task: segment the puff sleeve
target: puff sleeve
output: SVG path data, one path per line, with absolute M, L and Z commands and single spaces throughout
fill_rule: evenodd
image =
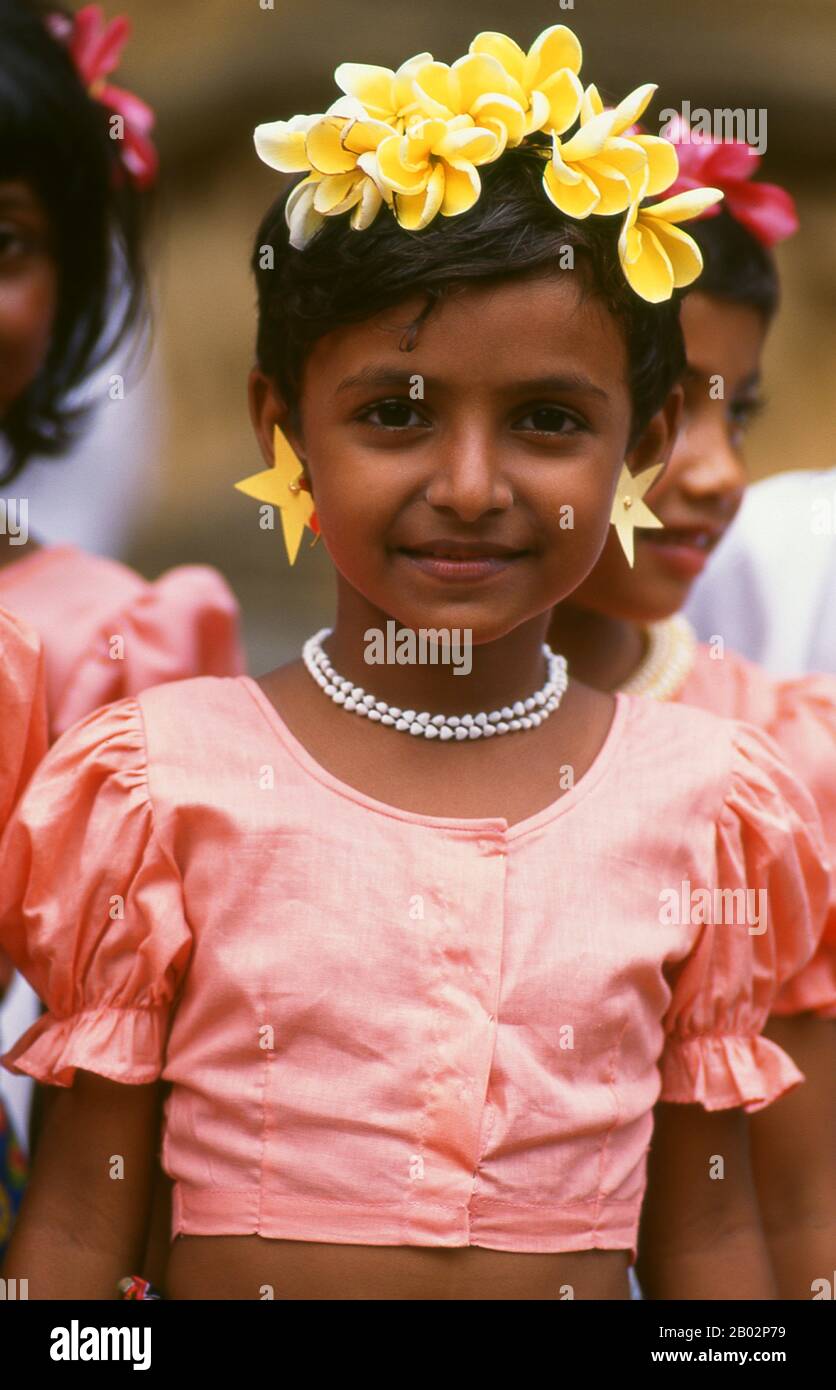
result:
M 772 1015 L 785 1016 L 809 1011 L 825 1018 L 836 1018 L 836 861 L 836 678 L 829 675 L 812 675 L 777 682 L 775 709 L 769 730 L 789 765 L 797 772 L 813 795 L 820 815 L 831 862 L 831 897 L 823 933 L 815 953 L 808 963 L 781 988 L 771 1009 Z
M 728 787 L 715 828 L 714 863 L 704 877 L 711 896 L 693 919 L 701 923 L 691 954 L 678 964 L 664 1024 L 667 1038 L 661 1061 L 661 1101 L 700 1103 L 708 1110 L 741 1107 L 748 1112 L 762 1109 L 805 1079 L 781 1047 L 760 1035 L 778 989 L 807 963 L 816 947 L 828 906 L 830 875 L 821 827 L 811 795 L 781 760 L 776 745 L 763 731 L 741 723 L 736 724 Z
M 71 1087 L 78 1067 L 127 1084 L 144 1084 L 161 1076 L 170 1013 L 190 957 L 192 937 L 185 919 L 179 871 L 157 836 L 149 793 L 142 716 L 136 700 L 127 699 L 91 714 L 57 741 L 33 776 L 0 839 L 0 944 L 48 1008 L 0 1060 L 9 1071 L 27 1074 L 47 1084 Z
M 100 626 L 89 646 L 73 664 L 72 672 L 52 711 L 52 733 L 56 738 L 93 709 L 139 693 L 153 685 L 200 676 L 236 676 L 245 672 L 246 664 L 240 630 L 240 609 L 223 577 L 210 566 L 181 565 L 165 573 L 156 582 L 146 584 Z

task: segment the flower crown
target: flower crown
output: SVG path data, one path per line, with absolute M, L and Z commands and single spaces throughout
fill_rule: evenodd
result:
M 542 31 L 527 53 L 503 33 L 482 32 L 471 42 L 468 53 L 449 66 L 422 52 L 397 69 L 344 62 L 334 72 L 342 95 L 324 113 L 259 125 L 253 134 L 259 158 L 276 170 L 307 174 L 289 193 L 285 210 L 292 246 L 302 250 L 328 217 L 350 212 L 352 229 L 365 230 L 385 205 L 403 229 L 419 232 L 438 215 L 462 215 L 476 203 L 482 190 L 478 169 L 523 143 L 535 147 L 546 162 L 542 183 L 547 196 L 562 213 L 574 219 L 625 214 L 617 249 L 626 279 L 640 297 L 656 304 L 697 279 L 704 265 L 698 245 L 677 224 L 701 214 L 725 196 L 719 188 L 693 188 L 648 207 L 644 201 L 672 187 L 680 170 L 675 148 L 668 139 L 630 132 L 657 90 L 653 83 L 638 88 L 613 109 L 605 110 L 596 86 L 581 84 L 582 47 L 571 29 L 557 24 Z
M 138 189 L 144 191 L 156 181 L 159 163 L 157 152 L 150 138 L 155 119 L 153 109 L 134 94 L 107 81 L 108 76 L 117 68 L 131 32 L 131 22 L 123 15 L 106 23 L 101 5 L 91 4 L 81 8 L 72 19 L 58 12 L 46 15 L 46 26 L 53 37 L 66 46 L 81 81 L 92 99 L 123 119 L 123 132 L 119 152 L 121 167 Z

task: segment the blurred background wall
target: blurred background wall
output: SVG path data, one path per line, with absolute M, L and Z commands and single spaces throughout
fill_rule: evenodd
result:
M 117 78 L 155 106 L 162 168 L 153 252 L 157 332 L 151 364 L 143 378 L 128 377 L 133 415 L 120 402 L 104 405 L 120 423 L 100 465 L 111 472 L 127 459 L 137 430 L 146 431 L 146 468 L 102 526 L 98 547 L 121 555 L 150 577 L 178 561 L 205 560 L 221 567 L 244 604 L 249 655 L 255 674 L 297 654 L 301 639 L 330 618 L 332 582 L 325 548 L 305 549 L 290 571 L 279 534 L 258 530 L 256 505 L 233 489 L 233 482 L 261 467 L 247 416 L 246 378 L 253 354 L 255 296 L 247 261 L 259 219 L 284 182 L 255 156 L 251 132 L 257 123 L 325 109 L 337 94 L 332 71 L 343 60 L 396 65 L 419 50 L 452 62 L 480 29 L 501 29 L 525 47 L 550 23 L 567 22 L 583 41 L 585 73 L 618 96 L 649 79 L 660 85 L 646 121 L 666 106 L 763 107 L 768 111 L 768 149 L 759 176 L 786 184 L 798 200 L 802 232 L 777 250 L 785 288 L 784 306 L 768 345 L 765 388 L 770 408 L 750 434 L 749 456 L 753 477 L 785 469 L 836 467 L 836 314 L 836 91 L 833 78 L 836 47 L 836 6 L 832 0 L 633 0 L 577 0 L 571 9 L 551 0 L 521 3 L 378 0 L 177 0 L 120 0 L 105 12 L 128 14 L 136 27 Z

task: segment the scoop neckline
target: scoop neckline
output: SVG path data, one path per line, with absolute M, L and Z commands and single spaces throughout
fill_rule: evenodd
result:
M 4 583 L 6 578 L 19 575 L 22 570 L 28 570 L 42 561 L 61 555 L 78 553 L 78 547 L 70 543 L 47 544 L 0 568 L 0 588 Z
M 560 797 L 539 811 L 511 825 L 503 817 L 465 818 L 436 816 L 407 810 L 372 797 L 339 778 L 318 762 L 291 730 L 255 679 L 247 674 L 231 678 L 248 693 L 265 719 L 292 757 L 308 774 L 340 796 L 379 814 L 429 828 L 501 833 L 505 839 L 517 839 L 573 809 L 600 781 L 612 760 L 623 733 L 632 697 L 614 691 L 615 708 L 608 732 L 596 756 L 581 778 Z

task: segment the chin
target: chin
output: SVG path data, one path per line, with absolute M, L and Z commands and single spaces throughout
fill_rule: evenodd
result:
M 691 585 L 673 585 L 669 582 L 657 586 L 647 596 L 647 601 L 638 607 L 635 620 L 645 624 L 663 622 L 679 612 L 687 600 Z

